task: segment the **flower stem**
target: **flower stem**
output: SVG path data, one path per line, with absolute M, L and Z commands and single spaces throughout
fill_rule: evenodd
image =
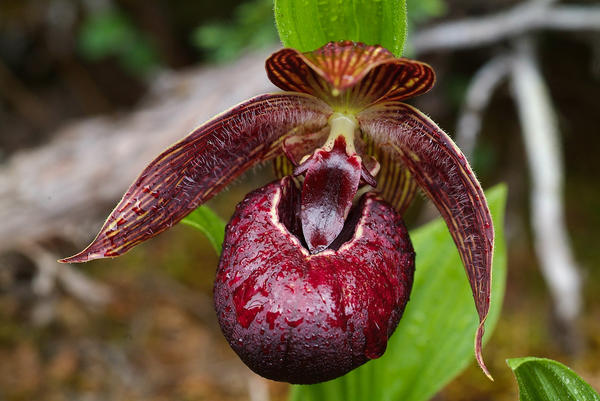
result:
M 346 154 L 351 155 L 356 153 L 354 142 L 355 134 L 358 128 L 358 122 L 354 116 L 338 112 L 334 112 L 329 119 L 328 123 L 331 129 L 329 136 L 323 148 L 329 150 L 333 148 L 335 141 L 339 136 L 343 136 L 346 141 Z

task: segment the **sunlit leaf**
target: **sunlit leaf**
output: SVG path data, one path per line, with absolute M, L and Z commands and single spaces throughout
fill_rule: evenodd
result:
M 296 0 L 275 0 L 275 16 L 280 37 L 284 46 L 296 48 L 301 51 L 310 51 L 318 48 L 330 41 L 349 40 L 361 42 L 372 45 L 379 44 L 391 51 L 397 56 L 401 56 L 406 32 L 406 15 L 405 0 L 357 0 L 351 1 L 329 0 L 306 0 L 300 2 Z
M 562 364 L 553 360 L 533 357 L 518 358 L 508 359 L 507 363 L 514 373 L 517 379 L 519 388 L 519 397 L 520 401 L 600 401 L 600 395 L 587 383 L 569 368 Z
M 417 254 L 415 278 L 411 297 L 399 326 L 389 342 L 387 350 L 382 358 L 370 362 L 341 378 L 328 382 L 310 386 L 293 386 L 290 397 L 292 401 L 361 401 L 367 400 L 422 401 L 429 399 L 474 360 L 473 349 L 473 333 L 478 327 L 478 316 L 475 310 L 470 288 L 454 243 L 443 220 L 439 219 L 410 233 Z M 506 190 L 504 186 L 498 186 L 486 192 L 496 231 L 496 244 L 493 263 L 492 302 L 487 321 L 486 341 L 492 332 L 500 313 L 506 278 L 506 259 L 503 232 L 503 221 Z
M 220 254 L 224 238 L 225 227 L 226 223 L 215 213 L 209 208 L 205 206 L 200 206 L 181 221 L 181 223 L 191 226 L 201 231 L 207 238 L 218 254 Z

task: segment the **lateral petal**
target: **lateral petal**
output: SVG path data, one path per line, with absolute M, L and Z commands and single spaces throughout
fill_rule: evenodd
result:
M 219 115 L 196 129 L 186 137 L 166 150 L 147 166 L 131 186 L 106 221 L 94 241 L 83 251 L 60 262 L 77 263 L 99 258 L 118 256 L 138 244 L 155 236 L 175 224 L 201 204 L 212 197 L 236 177 L 258 162 L 272 158 L 281 153 L 281 142 L 289 131 L 299 126 L 311 131 L 316 131 L 326 126 L 331 110 L 324 102 L 309 95 L 293 93 L 264 94 L 246 101 Z
M 363 132 L 371 136 L 379 146 L 388 146 L 396 151 L 419 185 L 440 211 L 456 244 L 470 282 L 480 322 L 475 338 L 475 351 L 476 359 L 486 375 L 491 377 L 483 361 L 481 351 L 485 320 L 489 311 L 491 284 L 491 275 L 494 234 L 490 213 L 481 187 L 463 154 L 453 142 L 433 121 L 413 107 L 393 100 L 375 105 L 358 114 L 357 119 Z

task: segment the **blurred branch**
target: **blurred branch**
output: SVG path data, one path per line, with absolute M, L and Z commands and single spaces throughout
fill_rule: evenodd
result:
M 73 94 L 79 106 L 85 113 L 90 115 L 111 112 L 113 108 L 109 100 L 105 95 L 100 87 L 96 83 L 89 74 L 88 70 L 73 57 L 65 57 L 58 60 L 60 67 L 59 72 Z
M 90 307 L 103 307 L 110 301 L 110 290 L 102 284 L 96 282 L 91 278 L 67 265 L 59 264 L 56 260 L 58 256 L 37 245 L 26 245 L 21 248 L 36 265 L 36 273 L 32 281 L 32 289 L 35 296 L 32 314 L 33 323 L 39 326 L 45 325 L 52 321 L 56 311 L 55 297 L 58 284 L 68 294 Z
M 269 393 L 267 383 L 265 379 L 256 375 L 250 375 L 247 379 L 247 384 L 250 401 L 270 401 Z
M 5 98 L 8 102 L 12 104 L 16 111 L 25 119 L 39 128 L 46 128 L 52 124 L 53 120 L 52 115 L 44 103 L 22 83 L 0 59 L 0 94 L 0 98 Z
M 468 158 L 472 155 L 481 126 L 484 112 L 492 98 L 496 88 L 508 74 L 510 70 L 511 63 L 510 57 L 506 55 L 500 55 L 493 58 L 481 67 L 476 73 L 469 84 L 458 120 L 456 132 L 456 140 L 457 144 Z
M 37 296 L 44 297 L 49 295 L 54 291 L 56 283 L 60 284 L 65 291 L 90 306 L 101 306 L 106 304 L 110 298 L 110 292 L 104 285 L 91 281 L 88 277 L 68 265 L 57 263 L 57 256 L 39 246 L 34 245 L 25 248 L 29 257 L 35 262 L 38 269 L 38 273 L 33 281 L 33 289 Z
M 271 88 L 264 74 L 265 53 L 251 54 L 231 65 L 197 69 L 164 75 L 153 81 L 149 96 L 140 108 L 120 118 L 111 117 L 91 118 L 63 127 L 45 146 L 13 154 L 0 168 L 0 251 L 14 249 L 51 237 L 78 239 L 80 247 L 90 239 L 89 235 L 96 231 L 105 214 L 131 183 L 138 173 L 155 155 L 212 116 L 240 101 Z
M 544 277 L 549 286 L 557 315 L 563 323 L 572 323 L 579 313 L 581 302 L 580 290 L 581 280 L 570 248 L 563 211 L 564 207 L 562 195 L 564 178 L 562 161 L 560 155 L 560 140 L 556 121 L 556 117 L 548 91 L 536 61 L 533 46 L 529 38 L 522 38 L 516 42 L 516 49 L 511 72 L 512 91 L 516 101 L 521 123 L 532 183 L 531 207 L 532 211 L 532 221 L 535 239 L 535 246 Z
M 569 31 L 594 30 L 600 30 L 600 6 L 573 6 L 569 5 L 551 6 L 546 2 L 533 1 L 516 6 L 510 10 L 486 17 L 469 18 L 454 22 L 445 23 L 416 32 L 412 38 L 412 43 L 417 53 L 425 53 L 434 51 L 472 48 L 491 44 L 502 40 L 514 38 L 532 31 L 545 29 Z

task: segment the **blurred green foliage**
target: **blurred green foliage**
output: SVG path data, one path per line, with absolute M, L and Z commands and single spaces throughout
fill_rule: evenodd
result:
M 259 49 L 273 44 L 278 40 L 273 15 L 273 0 L 250 0 L 240 5 L 235 9 L 232 21 L 214 22 L 202 25 L 195 29 L 192 35 L 192 43 L 198 48 L 206 52 L 209 59 L 220 62 L 231 60 L 238 56 L 241 52 L 247 49 Z
M 446 3 L 442 0 L 406 0 L 407 6 L 409 26 L 412 24 L 417 24 L 424 23 L 433 18 L 440 17 L 446 14 L 447 10 Z
M 82 56 L 91 62 L 112 57 L 116 58 L 123 69 L 132 74 L 146 76 L 160 66 L 161 62 L 156 50 L 146 35 L 136 27 L 126 14 L 116 8 L 112 8 L 98 13 L 89 14 L 82 24 L 79 33 L 78 48 Z

